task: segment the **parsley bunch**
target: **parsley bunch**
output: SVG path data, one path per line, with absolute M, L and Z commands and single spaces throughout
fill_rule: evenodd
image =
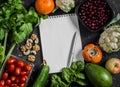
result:
M 21 0 L 7 0 L 6 2 L 2 3 L 0 3 L 0 67 L 2 66 L 3 62 L 7 60 L 11 54 L 14 49 L 15 45 L 21 43 L 26 37 L 28 35 L 32 32 L 33 26 L 33 25 L 36 26 L 40 24 L 40 20 L 42 17 L 41 15 L 37 14 L 34 8 L 33 7 L 29 7 L 31 8 L 27 10 L 23 5 Z M 7 34 L 11 34 L 12 36 L 11 38 L 10 36 L 10 40 L 14 41 L 13 42 L 11 47 L 9 51 L 7 52 L 9 53 L 6 53 L 6 49 L 7 39 L 9 35 Z M 8 55 L 5 55 L 6 54 Z

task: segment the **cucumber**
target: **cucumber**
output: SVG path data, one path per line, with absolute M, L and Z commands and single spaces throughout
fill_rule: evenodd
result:
M 43 87 L 45 83 L 47 80 L 49 73 L 49 66 L 47 65 L 42 65 L 42 68 L 39 75 L 38 76 L 37 80 L 35 82 L 32 87 Z
M 87 63 L 85 67 L 85 72 L 87 76 L 90 81 L 94 86 L 95 87 L 111 87 L 112 85 L 112 75 L 109 73 L 111 72 L 109 72 L 104 68 L 101 66 L 94 64 L 90 63 Z

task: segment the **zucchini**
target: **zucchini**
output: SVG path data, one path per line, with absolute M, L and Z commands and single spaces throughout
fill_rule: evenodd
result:
M 44 87 L 44 85 L 47 80 L 49 73 L 49 66 L 45 64 L 45 66 L 43 63 L 42 68 L 40 74 L 39 73 L 38 77 L 33 85 L 33 87 Z

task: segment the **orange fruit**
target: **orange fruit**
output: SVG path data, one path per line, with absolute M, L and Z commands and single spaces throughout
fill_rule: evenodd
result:
M 53 0 L 36 0 L 35 3 L 35 7 L 38 13 L 43 14 L 48 14 L 52 12 L 54 10 L 55 4 Z

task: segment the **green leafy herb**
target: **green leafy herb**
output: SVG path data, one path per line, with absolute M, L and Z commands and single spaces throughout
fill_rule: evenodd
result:
M 69 83 L 72 83 L 70 82 L 74 80 L 73 72 L 74 73 L 76 72 L 71 69 L 72 68 L 65 67 L 67 68 L 63 68 L 62 71 L 62 78 L 65 80 Z
M 0 64 L 1 64 L 6 61 L 9 57 L 14 49 L 15 45 L 21 43 L 26 37 L 28 35 L 32 32 L 33 26 L 37 27 L 40 23 L 40 19 L 41 21 L 42 16 L 39 16 L 41 15 L 37 13 L 33 7 L 30 7 L 30 9 L 25 9 L 25 7 L 23 5 L 21 0 L 8 0 L 2 3 L 0 3 L 0 56 L 1 56 L 0 60 Z M 13 36 L 9 39 L 13 42 L 11 47 L 8 52 L 7 54 L 5 48 L 6 50 L 7 39 L 9 35 L 9 33 Z M 8 55 L 5 55 L 6 54 Z M 1 68 L 1 65 L 0 66 Z
M 104 28 L 106 29 L 110 26 L 114 25 L 115 23 L 116 25 L 116 21 L 117 23 L 120 19 L 120 13 L 118 13 L 116 17 L 112 19 L 112 21 Z
M 84 69 L 84 63 L 80 61 L 75 61 L 77 62 L 73 62 L 70 67 L 64 67 L 62 70 L 62 76 L 61 77 L 55 74 L 54 73 L 51 77 L 51 87 L 66 87 L 66 86 L 62 86 L 62 83 L 68 84 L 67 85 L 67 87 L 70 87 L 70 84 L 74 83 L 72 82 L 79 84 L 81 86 L 86 86 L 88 84 L 86 80 L 85 76 L 82 72 Z
M 51 79 L 51 83 L 50 87 L 70 87 L 68 85 L 64 83 L 58 75 L 54 74 L 55 75 L 52 75 Z
M 75 61 L 77 62 L 73 62 L 70 68 L 74 70 L 76 71 L 74 72 L 80 72 L 84 70 L 84 63 L 80 61 Z

